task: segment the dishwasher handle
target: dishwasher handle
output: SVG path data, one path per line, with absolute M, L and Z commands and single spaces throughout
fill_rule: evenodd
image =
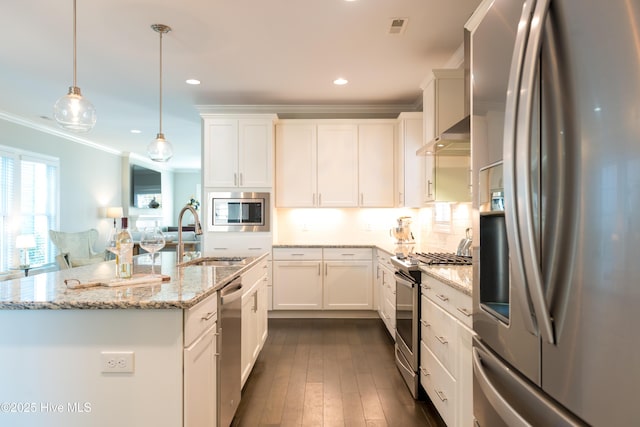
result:
M 230 303 L 239 299 L 242 297 L 243 289 L 241 278 L 239 275 L 220 290 L 220 303 L 223 305 Z

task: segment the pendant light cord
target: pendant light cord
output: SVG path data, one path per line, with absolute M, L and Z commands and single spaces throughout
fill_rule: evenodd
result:
M 76 54 L 76 0 L 74 0 L 73 3 L 73 87 L 77 87 L 76 74 L 77 65 Z
M 160 52 L 159 59 L 160 57 L 159 63 L 160 61 L 159 74 L 159 133 L 162 134 L 162 78 L 162 46 L 163 32 L 161 31 L 159 32 L 160 36 Z

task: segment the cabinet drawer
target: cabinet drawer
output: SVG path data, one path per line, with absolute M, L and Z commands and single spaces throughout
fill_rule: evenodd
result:
M 243 296 L 249 293 L 253 292 L 253 289 L 258 281 L 265 279 L 268 272 L 268 265 L 267 260 L 265 257 L 261 262 L 242 275 L 243 292 Z
M 378 264 L 386 267 L 392 270 L 394 269 L 393 265 L 391 263 L 390 259 L 391 255 L 390 255 L 385 252 L 380 251 L 382 250 L 377 250 L 377 251 L 376 255 Z
M 426 297 L 422 296 L 421 317 L 422 324 L 421 325 L 422 339 L 453 377 L 456 377 L 457 335 L 457 322 L 452 316 L 443 310 Z
M 422 340 L 421 344 L 420 367 L 420 382 L 429 396 L 434 405 L 447 425 L 452 426 L 456 425 L 456 398 L 455 394 L 456 386 L 456 381 L 446 370 Z
M 347 247 L 343 248 L 323 248 L 323 255 L 325 260 L 336 260 L 340 261 L 359 260 L 372 260 L 372 248 L 352 248 Z
M 273 248 L 273 260 L 322 260 L 322 248 L 310 248 L 298 247 L 296 248 Z
M 423 273 L 422 276 L 422 294 L 426 296 L 457 319 L 468 326 L 472 328 L 472 321 L 471 317 L 472 309 L 472 302 L 471 297 L 451 287 L 428 275 Z
M 217 293 L 214 293 L 188 310 L 185 310 L 184 319 L 184 347 L 190 346 L 194 341 L 197 338 L 217 321 Z

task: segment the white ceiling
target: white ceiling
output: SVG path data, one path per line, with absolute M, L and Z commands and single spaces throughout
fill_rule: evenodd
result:
M 168 25 L 174 30 L 163 37 L 163 131 L 174 146 L 175 154 L 167 166 L 174 169 L 200 168 L 200 117 L 197 105 L 339 106 L 353 110 L 367 106 L 387 111 L 415 108 L 420 98 L 420 84 L 432 68 L 442 67 L 462 43 L 463 26 L 481 0 L 77 0 L 77 85 L 97 109 L 98 121 L 91 133 L 72 135 L 119 152 L 131 152 L 144 157 L 147 145 L 158 132 L 159 104 L 159 35 L 149 27 L 156 22 Z M 2 1 L 0 57 L 0 117 L 61 131 L 50 118 L 54 102 L 67 91 L 72 82 L 72 0 L 30 0 L 10 1 Z M 388 35 L 391 18 L 408 18 L 408 25 L 403 35 Z M 342 76 L 350 81 L 347 86 L 334 86 L 331 81 Z M 198 78 L 203 84 L 191 87 L 184 82 L 189 78 Z M 292 111 L 274 106 L 272 112 Z M 141 134 L 131 134 L 130 129 L 141 129 Z

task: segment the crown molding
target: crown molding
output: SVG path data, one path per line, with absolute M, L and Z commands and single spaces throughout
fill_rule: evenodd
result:
M 70 134 L 58 129 L 28 120 L 5 111 L 0 111 L 0 119 L 25 127 L 77 143 L 112 154 L 118 155 L 119 156 L 123 154 L 121 151 L 102 145 L 88 139 L 80 137 L 79 136 Z
M 416 111 L 416 107 L 422 106 L 418 99 L 414 104 L 371 105 L 367 104 L 351 105 L 333 105 L 329 104 L 311 105 L 304 104 L 270 105 L 195 105 L 201 116 L 215 114 L 273 114 L 282 119 L 288 118 L 396 118 L 401 112 Z

